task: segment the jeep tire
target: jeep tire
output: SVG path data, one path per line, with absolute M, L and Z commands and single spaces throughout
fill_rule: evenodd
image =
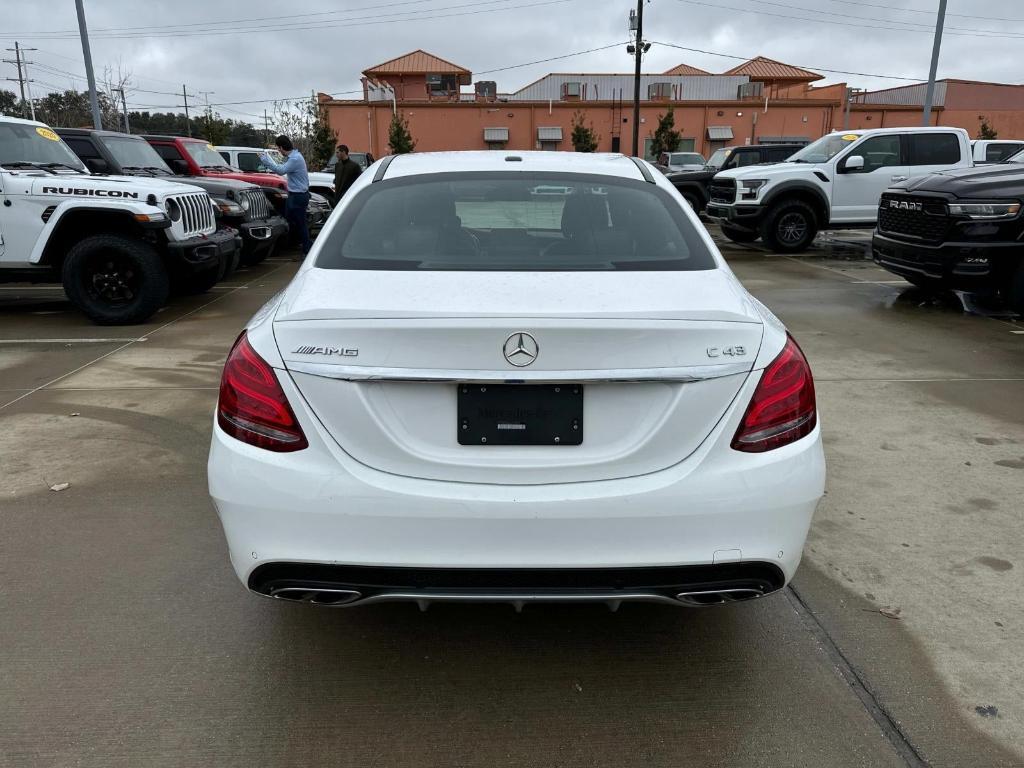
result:
M 761 236 L 766 246 L 775 253 L 796 253 L 804 251 L 810 246 L 817 234 L 818 228 L 815 212 L 810 206 L 799 200 L 783 200 L 772 207 L 765 216 L 760 225 Z
M 160 256 L 152 246 L 138 239 L 118 234 L 100 234 L 86 237 L 72 246 L 65 258 L 62 269 L 62 280 L 65 291 L 70 301 L 95 323 L 102 325 L 124 325 L 145 322 L 163 306 L 169 295 L 169 278 Z
M 755 241 L 761 237 L 760 233 L 756 231 L 752 231 L 730 227 L 723 224 L 721 228 L 722 233 L 730 240 L 737 243 L 750 243 Z

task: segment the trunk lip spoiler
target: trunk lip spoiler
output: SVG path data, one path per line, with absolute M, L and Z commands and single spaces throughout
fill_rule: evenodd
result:
M 655 382 L 676 383 L 689 383 L 748 373 L 753 370 L 754 360 L 716 365 L 609 370 L 475 370 L 391 368 L 383 367 L 339 365 L 286 361 L 285 369 L 292 373 L 300 373 L 331 379 L 353 382 L 391 381 L 396 382 L 479 383 L 647 383 Z

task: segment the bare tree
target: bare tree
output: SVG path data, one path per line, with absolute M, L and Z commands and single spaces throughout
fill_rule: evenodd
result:
M 130 87 L 132 75 L 131 70 L 123 70 L 119 61 L 115 70 L 109 66 L 105 66 L 101 80 L 99 98 L 102 122 L 106 129 L 127 131 L 124 114 L 121 109 L 122 103 L 122 90 Z

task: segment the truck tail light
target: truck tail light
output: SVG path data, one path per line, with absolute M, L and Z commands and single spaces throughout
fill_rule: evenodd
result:
M 244 331 L 239 337 L 229 355 L 223 371 L 217 410 L 218 424 L 225 433 L 241 441 L 257 447 L 276 452 L 290 452 L 305 449 L 309 445 L 272 367 L 255 352 Z
M 816 404 L 813 380 L 810 368 L 801 350 L 793 338 L 787 334 L 787 341 L 782 351 L 764 371 L 731 444 L 734 450 L 754 453 L 765 452 L 790 444 L 812 432 L 817 423 Z

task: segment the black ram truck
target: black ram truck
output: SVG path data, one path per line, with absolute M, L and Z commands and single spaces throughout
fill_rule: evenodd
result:
M 764 145 L 738 146 L 722 148 L 713 153 L 704 168 L 696 170 L 667 173 L 666 177 L 676 188 L 693 209 L 699 213 L 704 210 L 709 201 L 711 180 L 720 171 L 757 164 L 782 162 L 806 145 L 803 144 L 766 144 Z
M 872 241 L 873 258 L 880 266 L 918 286 L 981 293 L 998 292 L 1016 312 L 1024 314 L 1024 216 L 1021 211 L 1024 198 L 1024 152 L 1000 163 L 947 171 L 912 179 L 887 190 L 880 199 L 877 228 Z
M 279 238 L 287 232 L 287 223 L 270 204 L 264 192 L 258 185 L 238 180 L 206 176 L 176 176 L 167 164 L 146 140 L 139 136 L 110 131 L 70 128 L 61 128 L 56 131 L 68 146 L 76 153 L 93 174 L 106 174 L 155 177 L 187 183 L 204 189 L 215 203 L 218 213 L 218 224 L 237 230 L 242 240 L 240 259 L 242 264 L 256 264 L 270 254 Z M 225 265 L 220 278 L 228 275 L 237 264 Z

